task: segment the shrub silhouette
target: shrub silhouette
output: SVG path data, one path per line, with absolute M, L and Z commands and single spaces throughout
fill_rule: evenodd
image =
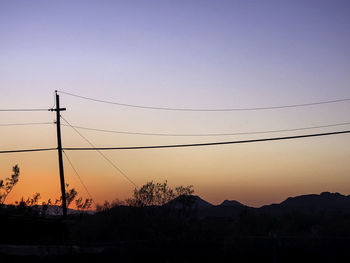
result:
M 0 204 L 4 204 L 8 195 L 10 194 L 14 187 L 18 182 L 19 181 L 20 169 L 18 165 L 16 164 L 12 169 L 13 173 L 12 175 L 4 180 L 0 180 Z
M 148 182 L 138 189 L 135 188 L 133 194 L 133 198 L 127 200 L 126 203 L 131 206 L 135 206 L 139 207 L 146 206 L 160 206 L 165 204 L 181 195 L 190 195 L 194 193 L 193 187 L 192 185 L 188 186 L 178 186 L 174 190 L 168 186 L 167 179 L 164 183 L 160 183 Z

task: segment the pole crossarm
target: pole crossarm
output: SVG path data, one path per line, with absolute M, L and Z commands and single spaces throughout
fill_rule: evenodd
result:
M 66 108 L 52 108 L 50 109 L 48 110 L 50 111 L 66 111 Z

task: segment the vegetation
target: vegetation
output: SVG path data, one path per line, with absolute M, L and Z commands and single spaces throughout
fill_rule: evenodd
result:
M 191 185 L 186 187 L 182 186 L 178 186 L 174 190 L 168 186 L 166 180 L 163 184 L 159 183 L 155 183 L 151 182 L 148 182 L 139 189 L 134 188 L 133 198 L 128 200 L 128 204 L 135 206 L 158 206 L 163 205 L 181 195 L 190 195 L 194 193 L 193 186 Z
M 277 214 L 272 214 L 267 209 L 263 212 L 243 206 L 237 214 L 218 217 L 202 216 L 194 209 L 186 209 L 187 202 L 179 206 L 163 205 L 175 198 L 181 203 L 182 198 L 194 193 L 193 186 L 170 187 L 167 182 L 157 183 L 152 181 L 133 191 L 132 197 L 124 201 L 117 200 L 100 205 L 96 213 L 69 215 L 68 220 L 64 220 L 60 217 L 51 217 L 43 216 L 50 206 L 60 209 L 61 199 L 43 202 L 41 213 L 36 212 L 40 198 L 40 193 L 35 193 L 32 197 L 18 201 L 15 206 L 0 206 L 0 225 L 3 226 L 1 244 L 39 245 L 42 250 L 47 244 L 52 250 L 55 245 L 59 245 L 59 249 L 68 244 L 92 250 L 97 247 L 102 250 L 93 258 L 89 255 L 85 257 L 95 262 L 104 259 L 109 262 L 118 258 L 118 262 L 134 262 L 148 259 L 153 262 L 204 262 L 209 261 L 236 262 L 260 262 L 263 256 L 267 262 L 298 262 L 307 259 L 311 262 L 325 258 L 332 260 L 325 262 L 335 262 L 333 255 L 348 256 L 348 238 L 350 234 L 350 210 L 336 211 L 287 210 Z M 81 210 L 90 208 L 92 200 L 79 197 L 78 192 L 67 184 L 66 189 L 68 206 L 74 204 Z M 18 182 L 19 176 L 19 169 L 17 165 L 13 169 L 13 174 L 1 182 L 1 200 L 5 201 L 7 196 Z M 44 254 L 41 259 L 55 263 L 56 256 L 44 258 L 51 255 Z M 305 250 L 309 253 L 310 257 L 304 258 Z M 70 253 L 67 258 L 72 259 Z
M 4 180 L 0 180 L 0 204 L 4 204 L 8 195 L 10 194 L 14 187 L 18 182 L 19 180 L 20 170 L 17 164 L 14 167 L 13 165 L 12 172 L 13 172 L 11 176 L 6 178 L 4 182 Z
M 5 204 L 6 199 L 13 189 L 18 182 L 19 182 L 20 170 L 19 166 L 16 164 L 12 169 L 12 175 L 4 180 L 0 180 L 0 204 Z M 82 211 L 90 209 L 92 204 L 92 199 L 88 198 L 84 199 L 82 197 L 78 197 L 78 192 L 73 188 L 69 188 L 69 184 L 66 184 L 66 194 L 67 208 L 73 203 L 75 203 L 77 209 Z M 40 193 L 36 193 L 31 197 L 26 198 L 22 197 L 19 201 L 15 201 L 15 205 L 22 209 L 26 207 L 33 207 L 38 208 L 41 197 Z M 62 204 L 62 196 L 54 201 L 50 199 L 41 203 L 42 207 L 41 214 L 45 214 L 49 206 L 55 207 L 58 213 L 60 208 L 59 208 Z
M 178 186 L 173 189 L 169 186 L 167 180 L 163 183 L 155 183 L 152 181 L 148 182 L 138 189 L 136 188 L 134 189 L 132 197 L 127 199 L 124 201 L 117 199 L 110 203 L 107 201 L 102 205 L 97 205 L 96 210 L 101 211 L 110 209 L 116 206 L 125 205 L 135 207 L 159 206 L 163 205 L 176 198 L 180 196 L 186 196 L 191 195 L 195 192 L 192 185 L 186 186 Z
M 127 199 L 124 202 L 117 199 L 111 203 L 107 201 L 102 205 L 96 205 L 96 210 L 101 211 L 110 209 L 115 206 L 124 205 L 136 207 L 159 206 L 164 204 L 180 196 L 186 196 L 194 194 L 194 190 L 192 185 L 186 186 L 178 186 L 173 189 L 169 186 L 167 180 L 163 183 L 155 183 L 151 181 L 145 184 L 139 189 L 135 188 L 132 197 Z M 20 170 L 19 166 L 17 164 L 12 168 L 13 174 L 4 180 L 0 180 L 0 204 L 4 204 L 8 195 L 9 195 L 19 180 Z M 69 208 L 71 204 L 75 203 L 76 208 L 79 210 L 87 210 L 91 208 L 93 200 L 90 198 L 86 198 L 78 197 L 78 192 L 73 188 L 69 188 L 69 184 L 66 184 L 66 196 L 67 208 Z M 22 198 L 18 201 L 15 201 L 15 205 L 19 207 L 38 207 L 41 197 L 40 193 L 35 193 L 32 197 Z M 53 200 L 49 199 L 46 201 L 42 201 L 42 214 L 46 213 L 48 207 L 53 206 L 58 210 L 62 203 L 62 197 Z

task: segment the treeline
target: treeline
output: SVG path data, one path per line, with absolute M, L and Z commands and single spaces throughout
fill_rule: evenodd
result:
M 59 207 L 62 206 L 62 197 L 39 202 L 41 198 L 40 193 L 35 193 L 30 197 L 26 197 L 28 198 L 21 197 L 21 199 L 16 201 L 11 205 L 7 205 L 8 210 L 31 213 L 36 213 L 42 215 L 46 215 L 49 207 L 53 208 L 57 210 L 57 214 L 59 214 Z M 8 196 L 12 191 L 19 181 L 20 175 L 20 167 L 16 164 L 12 169 L 12 174 L 4 180 L 0 179 L 0 207 L 4 207 L 5 202 Z M 70 188 L 68 183 L 65 185 L 66 195 L 66 203 L 68 208 L 73 204 L 75 205 L 75 209 L 83 211 L 91 208 L 93 200 L 90 198 L 85 198 L 79 197 L 78 193 L 74 188 Z

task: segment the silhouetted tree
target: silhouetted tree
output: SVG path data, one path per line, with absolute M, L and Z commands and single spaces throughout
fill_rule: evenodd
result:
M 29 197 L 25 200 L 23 196 L 20 201 L 15 201 L 15 204 L 21 206 L 28 206 L 30 207 L 38 205 L 38 202 L 40 198 L 41 198 L 40 193 L 35 193 L 32 198 L 29 198 Z
M 70 189 L 69 188 L 69 184 L 66 184 L 66 195 L 67 209 L 70 205 L 75 199 L 78 193 L 77 192 L 74 188 Z
M 76 206 L 78 210 L 87 210 L 91 208 L 92 203 L 92 199 L 88 198 L 87 197 L 84 201 L 82 197 L 81 197 L 77 199 L 78 193 L 75 189 L 76 188 L 69 188 L 69 184 L 66 184 L 66 202 L 67 208 L 75 201 Z M 55 202 L 52 202 L 50 198 L 47 203 L 44 204 L 48 206 L 52 205 L 56 206 L 58 211 L 60 209 L 59 206 L 62 206 L 62 197 L 59 197 L 61 198 L 55 200 Z
M 179 196 L 184 195 L 190 195 L 194 193 L 193 187 L 192 185 L 188 186 L 178 186 L 174 190 L 168 186 L 167 181 L 163 183 L 155 183 L 152 181 L 148 182 L 139 189 L 134 188 L 133 198 L 126 200 L 126 203 L 131 206 L 157 206 L 162 205 L 170 201 Z
M 4 180 L 0 180 L 0 204 L 3 204 L 6 200 L 7 197 L 13 189 L 16 184 L 17 184 L 19 180 L 20 170 L 17 164 L 12 168 L 13 173 L 11 176 L 11 177 L 6 178 L 4 183 Z
M 19 201 L 15 201 L 15 205 L 16 205 L 24 211 L 28 208 L 41 208 L 38 212 L 42 215 L 46 215 L 49 207 L 51 207 L 51 211 L 55 214 L 60 214 L 61 210 L 62 202 L 62 198 L 56 199 L 53 201 L 50 199 L 41 203 L 41 207 L 38 206 L 38 202 L 41 197 L 39 193 L 35 193 L 32 198 L 27 198 L 26 200 L 23 196 Z M 69 189 L 69 184 L 66 184 L 66 193 L 67 209 L 75 200 L 76 208 L 79 210 L 87 210 L 91 208 L 92 203 L 92 199 L 86 198 L 84 201 L 82 197 L 79 197 L 77 200 L 78 192 L 73 188 Z
M 131 203 L 133 203 L 134 202 L 130 200 L 132 199 L 128 199 L 125 201 L 123 201 L 117 198 L 116 199 L 111 202 L 110 202 L 106 200 L 105 201 L 103 204 L 104 205 L 96 204 L 96 210 L 97 212 L 106 211 L 112 208 L 112 207 L 121 206 L 130 205 L 131 207 Z
M 92 199 L 87 198 L 83 201 L 82 197 L 79 198 L 75 200 L 76 206 L 78 210 L 87 210 L 91 207 L 92 203 Z

